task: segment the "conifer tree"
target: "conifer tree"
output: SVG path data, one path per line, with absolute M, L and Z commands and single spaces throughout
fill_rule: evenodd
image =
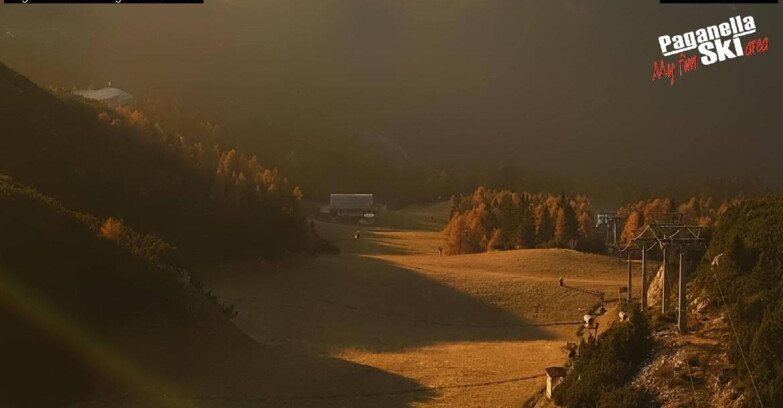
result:
M 460 208 L 461 195 L 457 194 L 459 195 L 452 195 L 449 201 L 449 217 L 452 218 L 459 212 Z
M 626 243 L 630 242 L 631 239 L 635 237 L 636 231 L 641 228 L 641 217 L 638 211 L 634 211 L 630 213 L 627 219 L 623 230 L 621 234 L 621 242 Z
M 540 246 L 547 246 L 552 240 L 554 236 L 554 226 L 548 207 L 543 204 L 536 206 L 536 243 Z
M 536 244 L 536 227 L 533 207 L 528 205 L 522 209 L 522 220 L 519 227 L 520 229 L 520 245 L 524 248 L 534 248 Z
M 555 237 L 556 245 L 563 247 L 575 248 L 578 237 L 578 224 L 574 210 L 566 200 L 563 207 L 559 208 L 555 228 Z
M 467 230 L 463 214 L 457 213 L 450 221 L 444 231 L 446 243 L 446 250 L 448 254 L 458 254 L 463 253 L 463 251 L 467 249 L 466 234 Z

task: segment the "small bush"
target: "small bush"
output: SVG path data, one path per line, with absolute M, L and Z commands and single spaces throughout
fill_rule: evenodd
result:
M 632 385 L 627 385 L 619 388 L 612 388 L 603 392 L 596 404 L 596 408 L 634 408 L 655 407 L 659 406 L 652 394 L 646 390 Z
M 122 221 L 114 218 L 107 218 L 103 223 L 100 228 L 100 232 L 102 237 L 106 238 L 113 241 L 120 241 L 123 234 L 124 228 Z
M 671 327 L 671 325 L 677 322 L 676 312 L 673 309 L 664 314 L 658 313 L 654 314 L 651 320 L 651 326 L 654 331 L 659 331 Z

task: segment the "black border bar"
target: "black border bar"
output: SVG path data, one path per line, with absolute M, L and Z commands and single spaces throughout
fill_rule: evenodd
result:
M 203 4 L 205 0 L 4 0 L 4 4 Z
M 660 0 L 660 4 L 774 4 L 779 3 L 779 0 Z

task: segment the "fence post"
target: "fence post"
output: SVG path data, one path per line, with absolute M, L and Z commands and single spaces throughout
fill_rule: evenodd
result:
M 627 300 L 629 303 L 632 302 L 632 251 L 630 246 L 628 249 L 628 280 L 627 289 L 628 287 L 627 296 Z
M 668 276 L 667 257 L 667 249 L 668 245 L 664 245 L 662 249 L 663 257 L 663 271 L 661 284 L 662 288 L 661 310 L 664 314 L 668 311 L 669 307 L 670 297 L 670 292 Z
M 686 285 L 684 273 L 684 264 L 683 266 L 684 256 L 681 248 L 679 255 L 679 289 L 678 312 L 678 327 L 680 334 L 685 334 L 687 331 L 687 312 Z

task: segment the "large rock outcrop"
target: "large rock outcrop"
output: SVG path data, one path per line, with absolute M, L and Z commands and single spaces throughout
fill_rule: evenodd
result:
M 660 308 L 661 304 L 663 279 L 663 265 L 661 265 L 652 281 L 649 283 L 647 294 L 647 304 L 650 309 Z M 678 280 L 676 274 L 677 272 L 669 268 L 668 284 L 670 287 L 670 307 L 675 305 L 674 300 L 678 291 Z

